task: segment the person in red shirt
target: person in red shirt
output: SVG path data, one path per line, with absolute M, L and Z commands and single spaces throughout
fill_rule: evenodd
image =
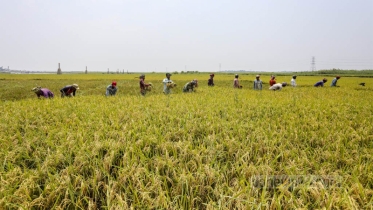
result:
M 147 90 L 149 90 L 149 87 L 153 86 L 150 84 L 145 83 L 145 75 L 143 74 L 139 76 L 140 80 L 139 83 L 140 87 L 140 91 L 141 95 L 145 96 Z
M 272 74 L 271 79 L 269 82 L 270 86 L 273 86 L 275 83 L 276 85 L 275 76 L 274 77 Z

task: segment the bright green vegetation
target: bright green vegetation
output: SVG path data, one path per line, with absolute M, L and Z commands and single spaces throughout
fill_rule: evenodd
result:
M 215 76 L 215 87 L 207 87 L 208 75 L 176 75 L 172 77 L 178 85 L 173 94 L 166 96 L 162 94 L 162 84 L 163 74 L 148 74 L 146 80 L 155 84 L 155 91 L 144 97 L 140 97 L 137 75 L 15 75 L 1 75 L 0 85 L 1 95 L 0 110 L 2 114 L 0 121 L 0 209 L 171 209 L 267 209 L 323 208 L 330 209 L 369 209 L 373 207 L 373 105 L 372 78 L 341 78 L 338 82 L 339 88 L 330 88 L 331 76 L 323 89 L 311 87 L 320 77 L 298 77 L 299 88 L 286 87 L 281 91 L 272 92 L 268 90 L 268 77 L 262 78 L 265 83 L 263 91 L 252 91 L 252 75 L 241 76 L 242 90 L 232 88 L 232 75 Z M 254 187 L 251 178 L 257 175 L 324 175 L 341 177 L 340 185 L 324 186 L 321 182 L 300 184 L 293 190 L 281 185 L 277 189 L 267 190 Z M 52 100 L 38 100 L 30 88 L 39 85 L 48 87 L 58 96 Z M 59 98 L 58 90 L 64 85 L 78 83 L 81 88 L 75 98 Z M 196 93 L 181 94 L 182 85 L 196 77 L 201 83 Z M 105 88 L 113 80 L 118 81 L 119 91 L 116 97 L 104 97 Z M 290 82 L 289 75 L 276 80 Z M 357 85 L 361 82 L 367 82 L 366 88 Z

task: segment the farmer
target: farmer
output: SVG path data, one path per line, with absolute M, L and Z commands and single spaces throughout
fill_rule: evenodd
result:
M 113 81 L 112 84 L 107 86 L 106 91 L 106 96 L 115 96 L 117 91 L 118 90 L 116 81 Z
M 325 82 L 326 84 L 327 80 L 326 78 L 322 78 L 324 79 L 314 84 L 314 87 L 323 87 L 324 85 Z
M 280 90 L 288 84 L 285 82 L 282 83 L 277 83 L 271 86 L 269 89 L 272 90 L 277 91 L 275 90 Z
M 260 79 L 260 75 L 256 75 L 256 80 L 254 80 L 254 90 L 262 90 L 262 81 Z
M 214 86 L 214 80 L 213 82 L 214 74 L 210 74 L 210 79 L 208 79 L 208 86 Z
M 240 86 L 238 78 L 240 76 L 237 74 L 235 74 L 235 78 L 233 83 L 233 87 L 236 88 L 242 88 L 242 86 Z
M 183 88 L 183 92 L 193 92 L 195 87 L 198 87 L 198 81 L 195 79 L 193 80 L 192 81 L 185 84 Z
M 145 96 L 147 89 L 148 91 L 149 86 L 153 86 L 150 84 L 145 83 L 145 75 L 143 74 L 141 74 L 139 78 L 140 78 L 139 83 L 140 87 L 140 91 L 141 95 Z
M 166 77 L 163 81 L 164 87 L 164 91 L 163 89 L 164 94 L 170 94 L 171 92 L 171 88 L 173 88 L 175 84 L 173 82 L 170 78 L 170 76 L 173 76 L 170 73 L 166 73 Z
M 270 86 L 273 86 L 275 83 L 276 85 L 275 76 L 273 75 L 271 75 L 271 78 L 269 82 Z
M 80 87 L 76 84 L 72 84 L 74 85 L 70 85 L 66 86 L 60 90 L 61 94 L 61 96 L 62 98 L 66 96 L 68 97 L 75 96 L 76 90 L 80 89 L 78 88 Z
M 294 75 L 293 74 L 291 81 L 291 85 L 292 87 L 296 87 L 297 86 L 296 83 L 296 77 L 298 76 Z
M 49 89 L 45 88 L 38 87 L 34 87 L 32 90 L 37 96 L 40 100 L 40 96 L 44 96 L 46 98 L 53 98 L 54 96 L 54 95 Z
M 332 81 L 331 83 L 331 87 L 338 87 L 340 86 L 337 86 L 337 82 L 340 78 L 340 76 L 336 76 Z

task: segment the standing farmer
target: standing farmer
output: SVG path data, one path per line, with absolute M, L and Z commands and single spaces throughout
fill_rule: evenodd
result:
M 208 79 L 208 86 L 214 86 L 214 80 L 213 82 L 214 74 L 210 74 L 210 79 Z
M 235 74 L 235 78 L 233 83 L 233 87 L 236 88 L 242 88 L 242 87 L 239 83 L 238 77 L 240 76 L 237 74 Z
M 256 79 L 254 81 L 254 90 L 262 90 L 262 81 L 260 79 L 260 75 L 256 75 Z
M 80 87 L 76 84 L 72 84 L 74 85 L 70 85 L 66 86 L 60 90 L 61 94 L 61 96 L 62 98 L 66 96 L 68 97 L 75 96 L 76 90 L 80 89 L 78 88 Z
M 332 81 L 331 83 L 331 87 L 338 87 L 340 86 L 337 86 L 337 82 L 340 78 L 340 76 L 336 76 Z
M 106 91 L 106 96 L 115 96 L 118 89 L 117 86 L 117 84 L 114 80 L 111 85 L 107 86 Z
M 170 76 L 173 76 L 169 73 L 166 73 L 166 77 L 163 81 L 164 87 L 164 91 L 163 89 L 164 94 L 170 94 L 171 92 L 171 88 L 175 87 L 176 85 L 170 78 Z
M 271 78 L 269 82 L 270 86 L 273 86 L 275 83 L 276 85 L 275 76 L 273 75 L 271 75 Z
M 296 77 L 298 76 L 294 75 L 293 74 L 291 81 L 291 85 L 292 87 L 296 87 L 297 86 L 296 83 Z
M 139 78 L 140 78 L 139 83 L 140 87 L 140 91 L 141 95 L 145 96 L 146 92 L 149 88 L 149 87 L 153 85 L 145 83 L 145 75 L 143 74 L 141 74 Z
M 44 96 L 46 98 L 53 98 L 54 96 L 54 94 L 48 89 L 46 88 L 36 87 L 31 90 L 36 94 L 39 99 L 40 99 L 40 96 Z

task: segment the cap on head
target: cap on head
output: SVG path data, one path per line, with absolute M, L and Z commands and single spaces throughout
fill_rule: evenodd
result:
M 117 84 L 116 80 L 115 82 L 114 80 L 112 83 L 112 86 L 116 86 Z
M 74 84 L 72 85 L 75 89 L 79 89 L 79 88 L 78 84 Z
M 260 76 L 261 75 L 256 75 L 256 78 L 259 78 Z
M 36 93 L 37 92 L 41 90 L 41 87 L 35 87 L 31 90 Z

